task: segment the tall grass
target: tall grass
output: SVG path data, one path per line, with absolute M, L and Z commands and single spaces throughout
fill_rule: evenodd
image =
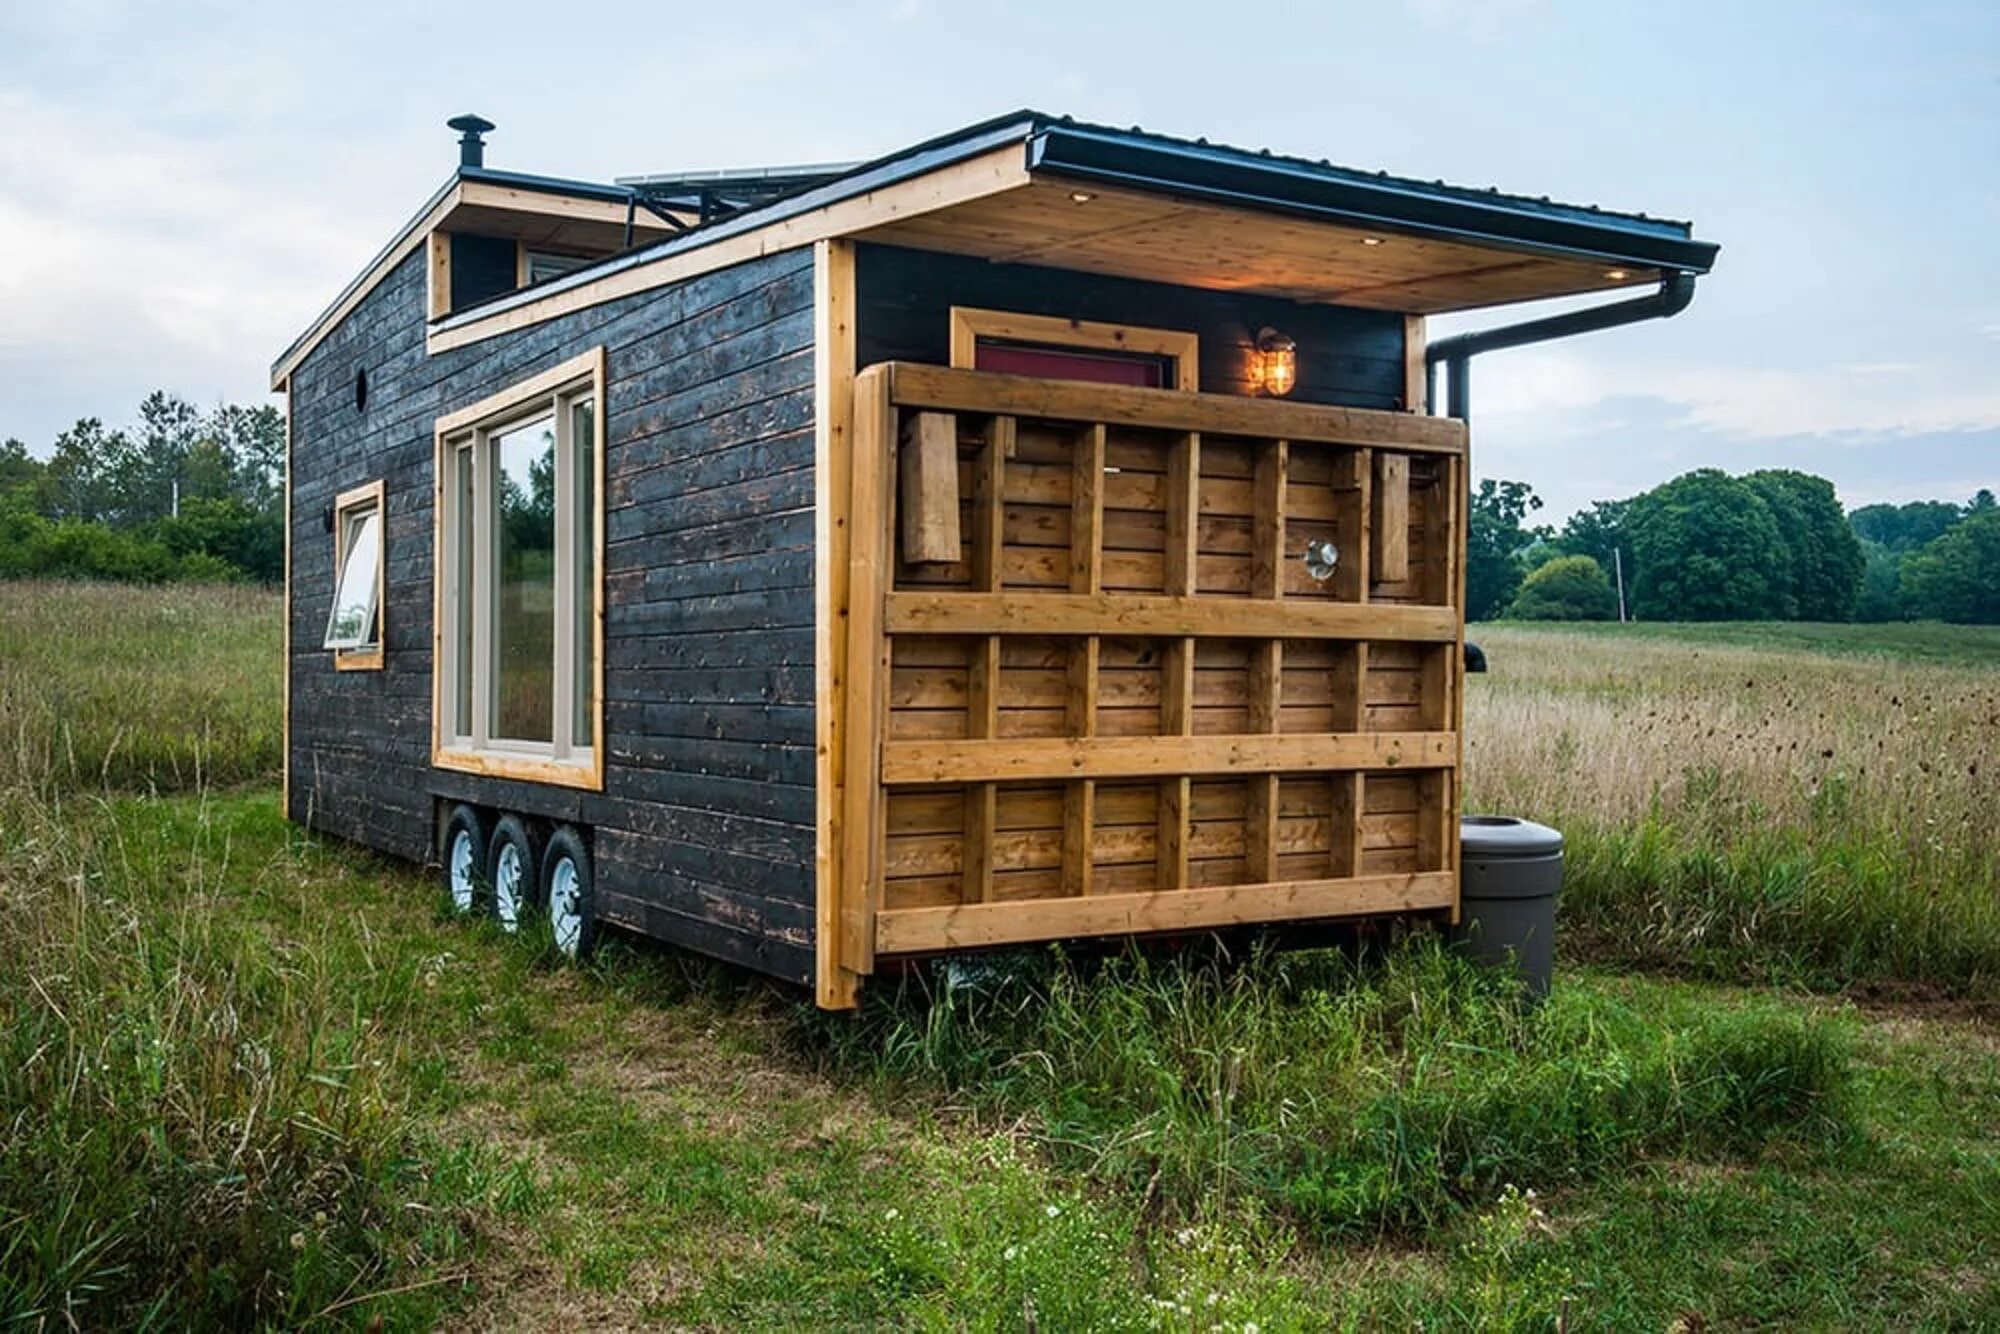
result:
M 1331 951 L 1164 964 L 1137 953 L 1092 969 L 1049 956 L 1012 968 L 940 968 L 871 1005 L 860 1023 L 820 1022 L 814 1033 L 838 1061 L 899 1078 L 938 1082 L 986 1113 L 1025 1121 L 1063 1162 L 1191 1213 L 1236 1201 L 1282 1209 L 1315 1232 L 1424 1232 L 1510 1185 L 1547 1187 L 1601 1174 L 1648 1155 L 1712 1156 L 1753 1153 L 1780 1139 L 1823 1148 L 1850 1130 L 1845 1038 L 1836 1026 L 1772 1006 L 1643 1015 L 1605 996 L 1560 985 L 1544 1007 L 1525 1011 L 1508 982 L 1479 971 L 1423 938 L 1362 967 Z
M 1962 996 L 2000 997 L 2000 753 L 2000 662 L 1942 664 L 1597 634 L 1490 627 L 1481 630 L 1494 670 L 1469 684 L 1467 724 L 1468 806 L 1540 819 L 1561 828 L 1570 841 L 1562 926 L 1572 947 L 1606 960 L 1830 986 L 1889 979 L 1928 983 Z
M 70 791 L 165 791 L 273 777 L 281 765 L 282 594 L 233 585 L 139 586 L 74 582 L 0 583 L 0 788 L 27 788 L 44 795 Z
M 0 1321 L 89 1327 L 298 1325 L 317 1316 L 399 1309 L 374 1300 L 416 1261 L 443 1262 L 463 1247 L 456 1216 L 424 1207 L 430 1173 L 393 1092 L 408 1007 L 422 1004 L 421 956 L 387 950 L 377 957 L 330 918 L 277 937 L 241 901 L 308 874 L 309 851 L 290 847 L 270 812 L 250 831 L 191 806 L 48 802 L 18 789 L 0 794 Z

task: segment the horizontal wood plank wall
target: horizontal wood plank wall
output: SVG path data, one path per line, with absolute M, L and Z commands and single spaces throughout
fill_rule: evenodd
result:
M 996 264 L 982 259 L 879 245 L 857 245 L 859 365 L 894 360 L 950 365 L 950 309 L 953 305 L 1188 331 L 1200 337 L 1200 388 L 1207 393 L 1252 394 L 1249 358 L 1258 329 L 1269 324 L 1297 340 L 1300 378 L 1289 400 L 1389 410 L 1404 408 L 1406 327 L 1401 315 L 1130 280 L 1024 264 Z
M 473 801 L 592 829 L 601 908 L 614 922 L 796 981 L 811 980 L 815 840 L 813 286 L 810 250 L 781 253 L 432 357 L 424 349 L 428 255 L 413 253 L 302 361 L 292 380 L 289 814 L 315 828 L 409 859 L 431 857 L 437 799 Z M 432 770 L 429 763 L 432 590 L 432 422 L 599 343 L 607 347 L 605 792 L 597 794 Z M 324 518 L 336 493 L 377 476 L 387 483 L 386 670 L 339 674 L 318 647 L 332 594 L 332 538 Z M 362 368 L 370 379 L 366 412 L 356 411 L 352 382 Z
M 1464 427 L 1446 419 L 1041 381 L 899 363 L 870 369 L 857 392 L 857 413 L 884 415 L 885 454 L 920 437 L 894 423 L 949 420 L 960 474 L 959 560 L 910 559 L 908 536 L 885 514 L 875 526 L 892 578 L 851 651 L 888 664 L 881 702 L 850 701 L 851 742 L 873 728 L 884 812 L 879 860 L 854 864 L 855 881 L 879 904 L 874 947 L 891 955 L 1120 931 L 1157 931 L 1455 907 L 1462 624 L 1457 548 Z M 1405 570 L 1371 570 L 1374 526 L 1387 511 L 1410 548 Z M 1303 560 L 1307 542 L 1333 541 L 1341 556 L 1333 578 L 1315 579 Z M 1382 474 L 1408 480 L 1407 505 L 1378 506 L 1371 490 Z

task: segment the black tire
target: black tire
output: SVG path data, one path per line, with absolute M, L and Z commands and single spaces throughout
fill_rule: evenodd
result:
M 441 833 L 439 847 L 443 886 L 454 911 L 463 915 L 482 910 L 490 898 L 490 883 L 486 876 L 489 836 L 482 814 L 472 806 L 460 804 L 452 807 Z
M 531 826 L 519 816 L 507 813 L 495 823 L 486 861 L 489 900 L 493 918 L 506 932 L 513 933 L 538 908 L 541 868 L 540 845 Z
M 567 826 L 558 828 L 550 838 L 542 862 L 541 902 L 546 905 L 557 949 L 570 960 L 586 960 L 594 950 L 598 936 L 594 895 L 594 870 L 586 841 L 578 831 Z

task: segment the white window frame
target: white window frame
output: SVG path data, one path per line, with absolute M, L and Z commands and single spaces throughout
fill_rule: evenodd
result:
M 332 596 L 323 647 L 333 652 L 336 671 L 383 670 L 384 662 L 386 603 L 387 529 L 384 483 L 380 479 L 340 493 L 334 501 L 333 525 L 334 551 Z M 370 622 L 372 636 L 358 639 L 336 638 L 332 629 L 349 556 L 348 543 L 351 526 L 371 510 L 376 517 L 377 529 L 376 555 Z
M 526 287 L 542 281 L 549 281 L 596 262 L 589 256 L 531 246 L 524 242 L 518 243 L 517 262 L 517 287 Z M 554 261 L 553 271 L 538 279 L 534 272 L 538 261 Z
M 435 539 L 433 667 L 434 767 L 592 789 L 603 786 L 605 446 L 604 349 L 600 346 L 482 401 L 438 419 L 435 434 Z M 494 615 L 491 440 L 499 434 L 553 413 L 556 433 L 556 479 L 552 743 L 492 737 L 492 631 Z M 593 514 L 591 604 L 587 625 L 592 647 L 588 735 L 576 734 L 576 670 L 578 591 L 575 587 L 576 529 L 572 407 L 583 399 L 592 402 Z M 472 550 L 486 556 L 462 570 L 457 540 L 462 506 L 457 486 L 460 451 L 469 449 L 472 469 Z M 461 676 L 470 652 L 469 729 L 460 729 Z M 469 606 L 472 625 L 465 628 L 460 608 Z

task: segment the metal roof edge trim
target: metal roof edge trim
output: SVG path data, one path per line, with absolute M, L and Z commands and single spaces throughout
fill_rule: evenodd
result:
M 1310 217 L 1600 260 L 1705 273 L 1712 267 L 1720 246 L 1692 239 L 1688 225 L 1550 204 L 1497 193 L 1484 200 L 1452 187 L 1433 189 L 1400 178 L 1372 178 L 1292 160 L 1049 122 L 1037 131 L 1029 146 L 1030 170 Z

